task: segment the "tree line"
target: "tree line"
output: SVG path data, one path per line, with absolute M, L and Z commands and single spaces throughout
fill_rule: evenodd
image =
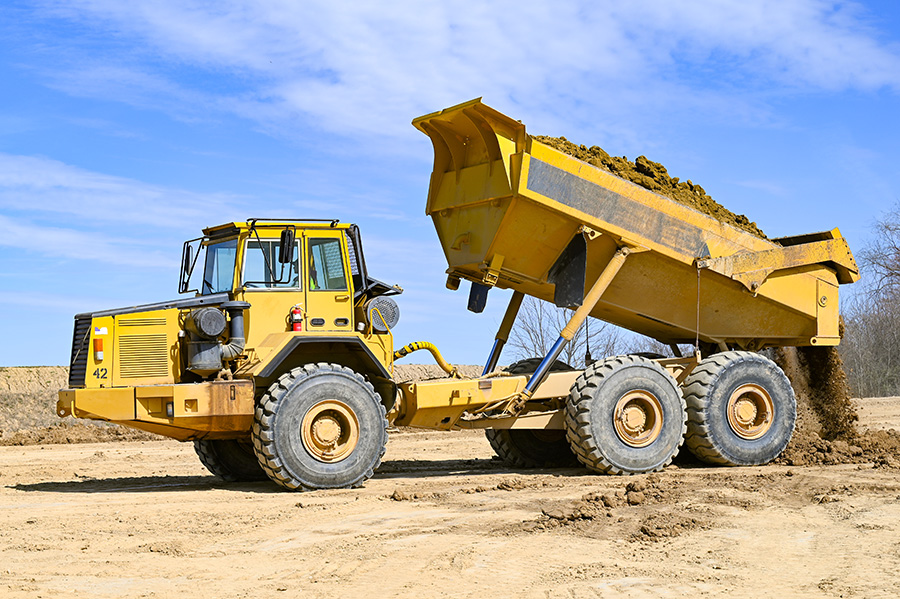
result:
M 844 324 L 844 335 L 839 349 L 855 397 L 879 397 L 900 395 L 900 202 L 876 220 L 870 242 L 855 254 L 863 277 L 846 295 L 841 308 Z

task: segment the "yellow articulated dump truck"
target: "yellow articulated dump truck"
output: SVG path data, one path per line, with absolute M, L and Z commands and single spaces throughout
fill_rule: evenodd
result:
M 425 211 L 433 220 L 448 263 L 448 288 L 470 281 L 468 309 L 482 312 L 491 287 L 514 290 L 481 377 L 464 380 L 431 344 L 416 342 L 395 350 L 391 333 L 400 315 L 393 297 L 402 290 L 369 277 L 357 227 L 333 221 L 271 221 L 256 219 L 204 229 L 204 237 L 184 243 L 179 300 L 76 315 L 68 389 L 60 390 L 58 415 L 105 420 L 193 442 L 201 461 L 212 473 L 228 481 L 270 480 L 291 490 L 360 486 L 380 466 L 390 424 L 440 430 L 484 429 L 491 446 L 508 464 L 519 467 L 582 465 L 597 473 L 643 473 L 665 468 L 684 444 L 702 460 L 715 464 L 753 465 L 769 462 L 780 454 L 792 436 L 797 406 L 789 381 L 777 365 L 757 351 L 778 346 L 831 346 L 839 344 L 838 286 L 858 280 L 857 264 L 838 230 L 769 240 L 619 178 L 531 138 L 523 125 L 475 100 L 412 121 L 433 142 L 435 159 Z M 612 356 L 577 371 L 556 360 L 583 322 L 592 316 L 670 344 L 677 357 Z M 499 360 L 525 294 L 573 310 L 550 353 L 500 369 Z M 397 381 L 393 362 L 419 349 L 429 350 L 449 376 L 428 381 Z M 679 343 L 694 346 L 692 355 L 680 356 Z

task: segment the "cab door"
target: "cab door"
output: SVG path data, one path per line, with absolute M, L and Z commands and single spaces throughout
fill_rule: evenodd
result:
M 305 242 L 306 276 L 306 330 L 314 334 L 318 332 L 349 332 L 353 330 L 353 293 L 350 282 L 346 249 L 342 231 L 310 231 L 304 235 Z

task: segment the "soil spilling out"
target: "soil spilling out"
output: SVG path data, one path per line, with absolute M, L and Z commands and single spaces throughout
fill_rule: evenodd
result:
M 778 462 L 793 465 L 874 463 L 876 467 L 900 468 L 900 434 L 896 430 L 882 431 L 859 431 L 856 426 L 858 416 L 851 400 L 851 391 L 837 347 L 786 347 L 775 351 L 775 360 L 788 376 L 796 394 L 798 406 L 798 418 L 794 436 Z
M 765 235 L 756 224 L 743 215 L 733 213 L 711 198 L 700 185 L 694 183 L 690 180 L 682 181 L 677 177 L 671 177 L 663 165 L 640 156 L 633 162 L 624 157 L 611 156 L 599 146 L 576 145 L 564 137 L 532 136 L 535 140 L 652 191 L 670 198 L 704 213 L 720 221 L 765 239 Z

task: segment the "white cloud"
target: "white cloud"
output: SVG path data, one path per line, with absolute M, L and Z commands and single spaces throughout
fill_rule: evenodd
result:
M 598 113 L 611 120 L 628 111 L 700 110 L 720 118 L 766 119 L 765 96 L 776 90 L 900 89 L 900 52 L 895 41 L 882 42 L 856 3 L 828 0 L 693 1 L 648 0 L 614 3 L 554 4 L 513 2 L 357 3 L 350 10 L 343 3 L 290 1 L 202 3 L 166 0 L 150 3 L 125 3 L 114 0 L 84 0 L 53 5 L 55 14 L 105 27 L 119 39 L 137 36 L 150 44 L 146 49 L 94 57 L 85 68 L 84 55 L 55 74 L 55 84 L 76 93 L 114 98 L 143 107 L 154 106 L 186 119 L 210 110 L 230 112 L 257 121 L 274 132 L 292 121 L 350 135 L 408 135 L 409 117 L 481 95 L 501 107 L 515 106 L 518 117 L 552 125 L 596 119 Z M 176 68 L 185 66 L 229 75 L 233 88 L 215 94 L 191 89 L 190 75 L 179 83 Z M 574 114 L 558 115 L 560 104 L 572 106 Z
M 47 158 L 0 153 L 0 247 L 16 248 L 50 257 L 135 267 L 177 268 L 178 241 L 184 236 L 197 236 L 202 226 L 246 218 L 246 198 L 223 193 L 200 193 L 92 171 Z
M 101 223 L 121 223 L 169 228 L 180 228 L 206 222 L 211 211 L 216 214 L 234 213 L 238 196 L 219 193 L 207 194 L 154 185 L 131 179 L 90 171 L 48 158 L 16 155 L 0 153 L 0 210 L 9 213 L 23 211 L 33 214 L 47 213 L 76 219 L 81 225 L 95 226 Z
M 170 252 L 164 253 L 158 249 L 142 246 L 129 238 L 76 230 L 60 227 L 37 225 L 29 222 L 0 215 L 0 228 L 4 233 L 0 238 L 0 246 L 18 248 L 33 253 L 71 260 L 99 262 L 123 266 L 164 268 L 174 270 L 177 265 L 173 260 Z
M 614 10 L 629 24 L 644 23 L 644 36 L 656 38 L 668 57 L 679 55 L 695 62 L 723 63 L 741 72 L 795 86 L 830 90 L 853 89 L 868 91 L 883 88 L 900 91 L 900 50 L 895 39 L 882 44 L 878 31 L 867 23 L 870 18 L 858 3 L 832 0 L 759 0 L 752 2 L 713 0 L 685 3 L 651 0 L 618 4 Z

